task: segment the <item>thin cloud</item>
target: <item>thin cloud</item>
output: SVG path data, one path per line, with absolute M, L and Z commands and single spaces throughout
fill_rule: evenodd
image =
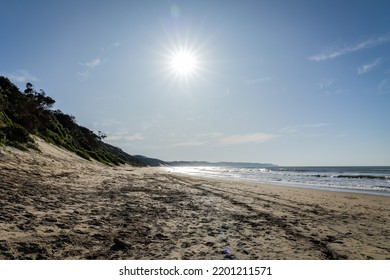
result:
M 174 147 L 195 147 L 211 145 L 216 142 L 223 136 L 221 133 L 217 132 L 208 132 L 204 133 L 200 133 L 196 135 L 191 139 L 180 142 L 175 143 L 170 146 Z
M 151 118 L 151 119 L 146 121 L 141 124 L 141 126 L 143 130 L 147 130 L 151 128 L 152 127 L 158 126 L 163 122 L 166 117 L 163 115 L 159 113 L 156 114 L 156 115 Z
M 368 64 L 365 64 L 357 68 L 358 75 L 359 74 L 364 74 L 369 72 L 378 67 L 382 62 L 382 58 L 379 58 Z
M 81 80 L 87 80 L 90 76 L 90 72 L 88 71 L 84 71 L 82 72 L 78 72 L 77 74 Z
M 280 130 L 281 133 L 286 133 L 291 134 L 296 133 L 304 129 L 316 128 L 328 126 L 330 125 L 327 123 L 318 123 L 316 124 L 307 124 L 291 126 L 285 127 Z
M 379 82 L 378 87 L 378 89 L 379 93 L 383 94 L 384 93 L 390 93 L 390 79 L 383 79 Z
M 252 134 L 234 135 L 221 138 L 220 140 L 220 144 L 225 145 L 236 145 L 241 144 L 258 143 L 262 143 L 267 142 L 278 137 L 278 135 L 262 133 L 254 133 Z
M 318 85 L 320 88 L 321 89 L 325 89 L 330 87 L 334 84 L 335 80 L 336 79 L 321 79 L 321 80 L 318 84 Z
M 120 130 L 120 131 L 110 134 L 107 135 L 107 141 L 118 142 L 122 141 L 128 142 L 139 141 L 144 139 L 143 135 L 139 133 L 132 134 L 125 130 Z
M 26 70 L 19 70 L 17 71 L 12 73 L 6 74 L 3 75 L 7 77 L 11 80 L 15 82 L 18 82 L 22 83 L 38 81 L 40 80 Z
M 253 84 L 266 82 L 271 80 L 272 78 L 268 76 L 264 76 L 266 77 L 261 77 L 254 79 L 249 79 L 245 81 L 245 84 Z
M 170 146 L 174 147 L 193 147 L 206 145 L 208 143 L 205 141 L 189 140 L 190 141 L 175 143 Z
M 91 77 L 91 73 L 95 68 L 99 66 L 103 63 L 107 62 L 106 58 L 101 59 L 100 57 L 98 57 L 86 62 L 79 62 L 79 66 L 80 64 L 83 68 L 83 71 L 81 71 L 77 74 L 82 81 L 86 80 L 90 78 Z M 120 42 L 113 42 L 104 47 L 100 48 L 101 54 L 102 55 L 103 55 L 112 50 L 120 46 Z
M 92 71 L 102 63 L 101 59 L 99 57 L 97 58 L 96 58 L 86 62 L 80 62 L 79 64 L 84 68 L 82 72 L 77 73 L 81 80 L 87 80 L 91 75 L 91 71 Z
M 119 47 L 120 43 L 118 42 L 113 42 L 115 43 L 111 43 L 106 46 L 107 47 L 102 47 L 101 50 L 102 52 L 106 52 L 118 47 Z
M 225 136 L 218 132 L 213 132 L 209 133 L 204 133 L 196 135 L 193 139 L 172 144 L 171 147 L 187 147 L 208 146 L 231 145 L 236 145 L 254 143 L 263 143 L 271 140 L 279 136 L 278 135 L 262 133 L 258 133 L 237 135 Z
M 308 58 L 309 60 L 316 61 L 320 61 L 332 59 L 336 58 L 340 56 L 359 51 L 365 49 L 371 48 L 388 42 L 390 41 L 390 34 L 383 36 L 369 39 L 358 43 L 354 45 L 347 46 L 343 48 L 340 48 L 327 51 L 312 56 Z
M 127 141 L 139 141 L 144 139 L 143 135 L 139 134 L 141 133 L 135 133 L 137 134 L 129 135 L 125 136 L 123 139 Z
M 101 64 L 101 60 L 100 58 L 96 58 L 84 63 L 80 63 L 80 65 L 84 66 L 92 70 L 93 69 L 100 65 Z
M 213 139 L 222 137 L 222 133 L 218 132 L 209 132 L 205 133 L 201 133 L 197 135 L 197 137 L 202 138 L 209 138 Z

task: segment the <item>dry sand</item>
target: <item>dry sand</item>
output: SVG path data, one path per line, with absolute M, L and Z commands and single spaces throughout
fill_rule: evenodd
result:
M 332 192 L 221 180 L 206 179 L 168 173 L 156 168 L 111 167 L 82 159 L 68 152 L 37 139 L 42 153 L 34 151 L 24 152 L 11 148 L 0 148 L 0 259 L 390 259 L 390 197 L 337 192 Z

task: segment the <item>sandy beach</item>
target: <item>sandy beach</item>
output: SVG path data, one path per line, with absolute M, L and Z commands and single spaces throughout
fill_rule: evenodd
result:
M 0 259 L 363 259 L 390 259 L 390 196 L 384 196 L 324 191 L 185 176 L 166 172 L 159 168 L 109 167 L 99 163 L 85 160 L 71 153 L 37 139 L 41 152 L 33 151 L 24 152 L 8 147 L 0 147 Z

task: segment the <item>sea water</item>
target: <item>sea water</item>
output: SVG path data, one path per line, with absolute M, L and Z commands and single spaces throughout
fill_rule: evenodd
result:
M 257 168 L 249 167 L 203 166 L 179 166 L 175 167 L 168 167 L 168 171 L 208 177 L 241 180 L 246 180 L 265 183 L 281 184 L 280 185 L 343 191 L 359 192 L 383 195 L 390 195 L 390 167 L 277 167 Z

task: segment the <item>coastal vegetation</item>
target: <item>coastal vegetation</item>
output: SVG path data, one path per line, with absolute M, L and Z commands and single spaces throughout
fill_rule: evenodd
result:
M 140 166 L 145 165 L 134 156 L 129 155 L 118 148 L 110 145 L 102 141 L 107 135 L 100 131 L 96 134 L 88 128 L 78 125 L 74 116 L 64 113 L 60 110 L 52 110 L 55 100 L 49 96 L 42 90 L 37 91 L 31 83 L 27 83 L 24 91 L 19 90 L 7 77 L 0 76 L 0 145 L 9 145 L 23 150 L 30 149 L 38 149 L 31 134 L 37 136 L 52 144 L 65 148 L 88 160 L 93 159 L 106 164 L 120 165 L 125 163 L 136 166 Z

